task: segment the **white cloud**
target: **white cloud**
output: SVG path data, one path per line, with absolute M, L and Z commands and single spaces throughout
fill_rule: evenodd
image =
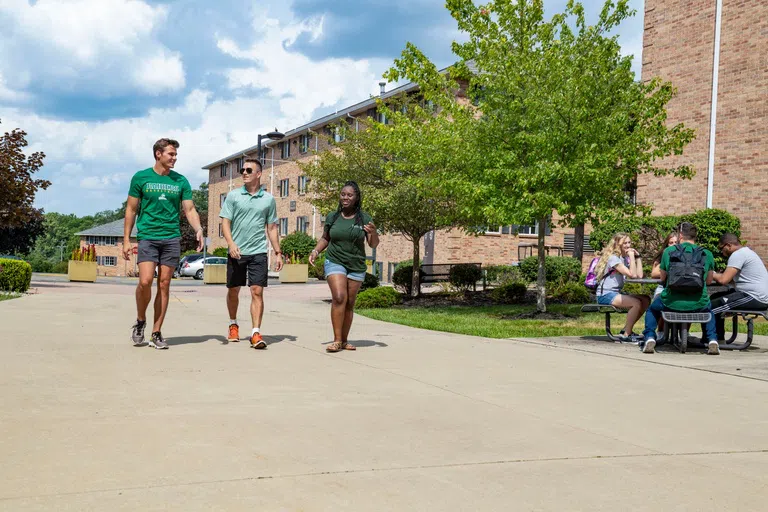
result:
M 374 69 L 382 71 L 389 65 L 390 61 L 361 59 L 331 58 L 315 61 L 302 54 L 292 50 L 292 46 L 300 36 L 308 34 L 313 42 L 322 37 L 324 21 L 323 17 L 298 21 L 293 20 L 283 23 L 273 18 L 258 17 L 254 19 L 254 28 L 258 38 L 249 48 L 242 49 L 233 41 L 227 38 L 218 38 L 218 46 L 221 51 L 235 58 L 248 62 L 250 67 L 228 69 L 226 73 L 229 88 L 240 93 L 249 89 L 265 89 L 269 97 L 278 102 L 281 113 L 288 119 L 291 127 L 306 122 L 315 109 L 341 104 L 350 104 L 360 101 L 377 92 L 376 84 L 380 75 Z
M 171 51 L 155 39 L 167 16 L 167 9 L 162 6 L 152 6 L 141 0 L 40 0 L 31 4 L 26 0 L 3 0 L 0 4 L 0 29 L 3 33 L 4 44 L 0 48 L 0 73 L 4 74 L 10 89 L 21 91 L 33 83 L 58 91 L 92 91 L 101 97 L 137 90 L 151 94 L 182 89 L 186 83 L 180 54 Z

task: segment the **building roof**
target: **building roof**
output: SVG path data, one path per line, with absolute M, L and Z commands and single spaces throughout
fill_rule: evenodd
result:
M 124 234 L 124 220 L 120 219 L 115 221 L 90 228 L 76 233 L 76 235 L 81 236 L 91 235 L 92 236 L 113 236 L 122 237 Z M 136 227 L 135 224 L 131 233 L 131 237 L 135 238 L 137 235 Z
M 322 127 L 334 120 L 340 118 L 357 111 L 375 107 L 377 98 L 386 99 L 393 96 L 418 89 L 418 84 L 410 82 L 378 96 L 373 97 L 343 109 L 314 120 L 306 124 L 285 132 L 286 139 L 298 134 L 305 133 L 310 130 Z M 201 167 L 208 170 L 216 166 L 223 164 L 257 150 L 258 146 L 257 144 Z M 262 148 L 269 147 L 279 142 L 267 139 L 262 142 Z M 467 61 L 470 71 L 475 71 L 476 69 L 473 61 Z M 446 73 L 449 67 L 440 70 L 440 73 Z

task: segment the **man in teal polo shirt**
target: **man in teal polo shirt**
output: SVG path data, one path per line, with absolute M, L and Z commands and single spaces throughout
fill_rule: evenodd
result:
M 222 231 L 228 245 L 229 253 L 227 271 L 227 306 L 230 317 L 227 340 L 236 342 L 240 340 L 237 318 L 240 288 L 248 283 L 251 291 L 251 313 L 253 329 L 250 337 L 251 347 L 262 350 L 267 346 L 260 333 L 263 311 L 263 288 L 268 285 L 267 235 L 277 257 L 276 270 L 282 269 L 282 256 L 280 252 L 275 198 L 261 188 L 262 165 L 257 159 L 247 159 L 240 171 L 245 185 L 228 193 L 221 211 Z

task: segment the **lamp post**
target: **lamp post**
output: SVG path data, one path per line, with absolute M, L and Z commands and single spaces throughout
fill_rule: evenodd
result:
M 257 157 L 261 162 L 261 154 L 262 144 L 261 146 L 262 139 L 273 140 L 281 140 L 286 136 L 282 133 L 278 132 L 276 128 L 273 132 L 270 132 L 265 135 L 258 134 L 257 151 Z

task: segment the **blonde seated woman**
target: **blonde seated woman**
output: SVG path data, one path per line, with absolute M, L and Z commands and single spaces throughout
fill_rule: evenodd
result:
M 597 303 L 604 305 L 611 305 L 617 308 L 628 310 L 625 324 L 618 337 L 623 342 L 636 343 L 642 340 L 642 336 L 632 332 L 633 327 L 650 305 L 650 298 L 644 295 L 625 294 L 621 292 L 626 278 L 643 278 L 642 262 L 640 255 L 632 246 L 629 236 L 624 233 L 616 233 L 603 250 L 599 261 L 596 267 L 596 275 L 599 281 L 597 288 Z

